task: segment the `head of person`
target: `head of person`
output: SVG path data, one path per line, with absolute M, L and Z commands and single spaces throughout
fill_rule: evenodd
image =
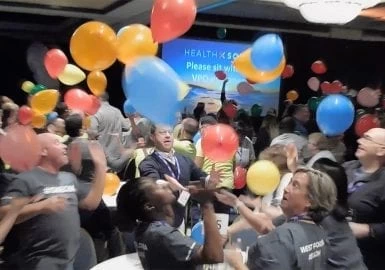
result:
M 279 124 L 279 130 L 280 134 L 287 133 L 294 133 L 296 125 L 295 120 L 293 117 L 286 117 L 282 119 Z
M 325 150 L 331 150 L 332 148 L 332 143 L 326 136 L 321 133 L 317 132 L 313 133 L 311 133 L 308 138 L 307 150 L 310 156 L 313 156 L 319 152 Z
M 58 136 L 54 134 L 50 133 L 43 133 L 38 135 L 39 140 L 41 145 L 41 155 L 40 164 L 50 165 L 49 166 L 58 170 L 63 166 L 67 164 L 69 160 L 67 154 L 67 147 L 65 144 L 61 143 Z
M 272 114 L 268 113 L 264 118 L 261 124 L 261 128 L 264 128 L 269 133 L 271 140 L 279 135 L 279 129 L 278 120 L 275 114 Z
M 268 160 L 274 163 L 277 167 L 281 174 L 283 174 L 289 172 L 289 170 L 287 164 L 287 159 L 285 147 L 284 145 L 277 144 L 269 147 L 262 151 L 259 155 L 259 160 Z
M 291 181 L 287 187 L 285 188 L 283 198 L 281 202 L 281 207 L 284 214 L 289 218 L 297 216 L 306 215 L 312 218 L 316 222 L 320 221 L 333 210 L 336 202 L 336 187 L 330 177 L 325 173 L 309 168 L 298 168 L 295 172 Z
M 170 126 L 161 124 L 153 124 L 151 125 L 150 134 L 150 138 L 153 143 L 155 148 L 160 151 L 169 153 L 173 148 L 173 140 L 174 142 L 173 134 L 173 130 Z
M 67 119 L 65 118 L 69 115 L 70 111 L 68 108 L 68 106 L 63 102 L 59 102 L 56 107 L 55 110 L 58 114 L 59 117 L 63 119 Z
M 383 165 L 385 161 L 385 129 L 381 128 L 374 128 L 364 133 L 364 134 L 358 141 L 358 146 L 357 150 L 355 154 L 359 160 L 372 161 L 378 160 Z
M 347 190 L 348 186 L 347 182 L 347 177 L 344 168 L 338 163 L 327 158 L 318 159 L 313 165 L 313 168 L 322 172 L 328 174 L 333 181 L 336 187 L 337 195 L 337 202 L 336 206 L 332 212 L 333 216 L 339 220 L 343 220 L 346 216 L 348 212 L 348 195 Z
M 150 222 L 163 213 L 165 207 L 173 204 L 176 198 L 175 197 L 168 185 L 163 184 L 159 184 L 151 178 L 146 177 L 142 177 L 130 181 L 123 185 L 118 194 L 117 199 L 117 208 L 120 225 L 129 230 L 133 229 L 137 222 L 137 221 L 146 222 Z
M 50 122 L 47 126 L 47 131 L 53 134 L 55 134 L 59 136 L 64 136 L 66 133 L 65 125 L 65 121 L 61 118 L 58 117 Z
M 219 122 L 217 120 L 214 116 L 210 115 L 205 115 L 207 116 L 203 116 L 200 120 L 199 123 L 199 129 L 201 130 L 208 126 L 215 125 Z
M 199 122 L 192 118 L 186 118 L 182 120 L 181 124 L 180 137 L 192 140 L 192 138 L 196 135 L 199 130 Z
M 102 95 L 101 94 L 99 98 L 100 100 L 100 101 L 104 102 L 108 102 L 109 100 L 109 94 L 106 92 L 105 91 Z
M 12 102 L 5 102 L 1 107 L 2 111 L 1 120 L 1 124 L 2 124 L 1 128 L 6 128 L 6 127 L 14 124 L 17 123 L 17 116 L 19 108 L 19 106 Z
M 294 107 L 292 116 L 297 120 L 301 122 L 302 123 L 307 123 L 310 119 L 310 112 L 308 106 L 304 104 L 298 104 Z
M 79 114 L 75 113 L 68 116 L 65 120 L 65 130 L 68 136 L 72 138 L 78 137 L 82 135 L 83 121 L 82 116 Z

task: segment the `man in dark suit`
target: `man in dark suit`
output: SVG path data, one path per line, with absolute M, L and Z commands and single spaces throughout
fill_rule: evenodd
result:
M 182 186 L 187 186 L 192 181 L 200 181 L 204 186 L 207 181 L 219 183 L 219 172 L 212 170 L 209 176 L 199 168 L 195 164 L 189 157 L 176 153 L 173 148 L 173 134 L 172 130 L 169 126 L 161 125 L 152 125 L 150 132 L 151 132 L 150 139 L 154 142 L 155 149 L 153 153 L 149 155 L 140 163 L 139 167 L 140 175 L 154 178 L 155 180 L 160 179 L 165 179 L 165 175 L 171 176 L 171 177 L 176 179 Z M 184 211 L 184 207 L 180 205 L 175 205 L 174 208 L 175 215 L 173 227 L 178 227 L 183 225 Z

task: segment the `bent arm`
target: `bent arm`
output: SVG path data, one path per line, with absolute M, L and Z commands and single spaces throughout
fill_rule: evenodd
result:
M 106 168 L 105 166 L 97 165 L 95 163 L 95 170 L 94 179 L 92 183 L 91 188 L 87 196 L 79 202 L 79 207 L 88 210 L 93 210 L 97 208 L 100 203 L 103 193 L 106 174 Z

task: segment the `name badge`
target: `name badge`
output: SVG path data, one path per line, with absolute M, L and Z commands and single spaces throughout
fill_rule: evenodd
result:
M 181 191 L 183 192 L 181 192 L 177 201 L 181 206 L 186 206 L 187 203 L 190 197 L 190 193 L 184 190 Z

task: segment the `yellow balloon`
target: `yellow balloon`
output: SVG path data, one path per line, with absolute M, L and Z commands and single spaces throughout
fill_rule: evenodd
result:
M 87 84 L 90 90 L 95 96 L 99 96 L 103 94 L 105 92 L 107 85 L 107 79 L 105 75 L 102 71 L 93 71 L 87 75 Z
M 138 57 L 147 56 L 156 56 L 158 48 L 158 43 L 153 41 L 152 33 L 150 29 L 146 26 L 141 24 L 134 24 L 126 27 L 124 29 L 118 36 L 117 57 L 121 62 L 125 64 L 129 63 L 133 61 Z
M 28 93 L 32 90 L 35 85 L 35 84 L 30 81 L 24 81 L 22 84 L 21 88 L 24 92 Z
M 112 173 L 106 173 L 105 184 L 103 194 L 108 195 L 113 195 L 117 192 L 120 185 L 120 180 L 118 176 L 116 174 Z
M 117 37 L 113 29 L 104 23 L 96 21 L 90 21 L 77 28 L 73 34 L 70 41 L 70 51 L 73 58 L 78 65 L 84 69 L 91 71 L 94 70 L 103 70 L 111 66 L 115 62 L 116 58 Z
M 46 124 L 46 118 L 44 114 L 41 114 L 37 112 L 35 112 L 31 122 L 32 127 L 37 128 L 44 128 Z
M 236 70 L 240 73 L 246 78 L 254 82 L 259 83 L 265 83 L 273 80 L 280 76 L 284 69 L 286 64 L 286 59 L 283 57 L 278 67 L 271 71 L 260 71 L 254 67 L 251 61 L 251 50 L 250 48 L 243 52 L 234 60 L 233 64 Z
M 179 101 L 183 100 L 187 95 L 189 92 L 191 88 L 185 83 L 181 81 L 179 81 L 178 84 L 179 87 L 178 98 Z
M 67 64 L 65 67 L 64 71 L 58 76 L 59 81 L 66 85 L 67 85 L 71 86 L 79 83 L 83 81 L 86 77 L 85 73 L 78 67 L 74 65 L 70 64 Z
M 59 93 L 57 90 L 49 89 L 48 90 L 44 90 L 37 93 L 33 96 L 32 97 L 30 102 L 32 110 L 37 113 L 40 114 L 46 114 L 52 111 L 53 111 L 57 104 L 59 97 Z
M 254 193 L 258 195 L 265 195 L 270 193 L 274 191 L 277 187 L 280 181 L 280 173 L 278 169 L 274 163 L 270 161 L 266 160 L 259 160 L 250 167 L 247 172 L 247 185 L 250 190 Z
M 294 90 L 290 90 L 291 91 L 287 92 L 286 97 L 288 100 L 294 101 L 297 100 L 299 96 L 298 92 Z

